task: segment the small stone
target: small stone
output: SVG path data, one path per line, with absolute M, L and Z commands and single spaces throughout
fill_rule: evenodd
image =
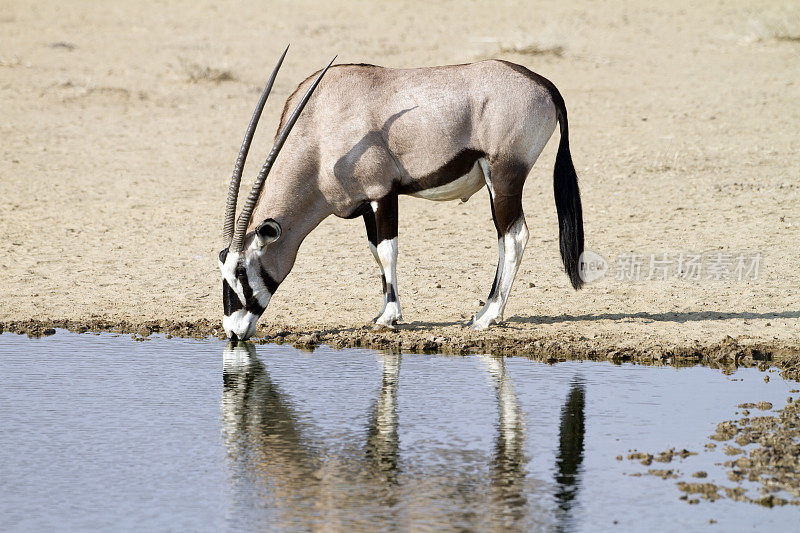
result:
M 738 482 L 742 480 L 743 478 L 742 472 L 737 470 L 732 470 L 727 473 L 727 475 L 728 479 L 733 482 Z
M 300 336 L 295 342 L 294 345 L 305 346 L 314 346 L 317 342 L 317 338 L 313 335 L 308 334 Z
M 679 476 L 671 469 L 659 470 L 661 469 L 648 469 L 648 474 L 659 477 L 663 479 L 674 479 Z
M 704 471 L 697 471 L 692 474 L 692 477 L 697 478 L 705 478 L 707 477 L 707 473 Z
M 637 452 L 628 454 L 628 460 L 633 461 L 638 461 L 645 466 L 650 466 L 653 462 L 653 458 L 652 454 L 641 452 Z
M 744 450 L 730 446 L 725 446 L 724 451 L 725 454 L 730 456 L 735 455 L 743 454 Z
M 735 436 L 739 432 L 739 428 L 731 422 L 727 421 L 718 424 L 715 434 L 710 436 L 711 439 L 718 441 L 722 441 L 729 440 Z

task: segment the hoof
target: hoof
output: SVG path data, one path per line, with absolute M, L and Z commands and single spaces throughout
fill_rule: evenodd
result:
M 502 317 L 498 317 L 496 318 L 488 319 L 486 320 L 482 319 L 470 321 L 469 325 L 476 331 L 480 331 L 488 329 L 491 325 L 498 324 L 502 323 Z

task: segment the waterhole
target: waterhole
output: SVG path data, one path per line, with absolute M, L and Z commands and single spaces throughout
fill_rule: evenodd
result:
M 742 402 L 768 401 L 780 407 L 797 385 L 749 367 L 729 375 L 703 367 L 680 368 L 571 362 L 549 365 L 520 358 L 388 354 L 365 350 L 336 350 L 320 347 L 309 353 L 291 347 L 159 338 L 137 343 L 125 336 L 58 333 L 38 340 L 10 334 L 0 335 L 0 530 L 189 530 L 206 531 L 256 529 L 497 529 L 558 531 L 699 529 L 792 528 L 797 524 L 798 507 L 767 508 L 727 499 L 688 504 L 673 480 L 644 474 L 648 468 L 626 458 L 636 451 L 686 450 L 699 453 L 664 464 L 690 482 L 691 472 L 707 472 L 703 481 L 726 483 L 722 446 L 712 451 L 705 447 L 719 422 L 735 417 Z

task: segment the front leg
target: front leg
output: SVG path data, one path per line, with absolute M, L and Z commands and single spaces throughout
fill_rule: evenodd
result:
M 377 246 L 378 242 L 377 231 L 377 226 L 375 212 L 371 209 L 363 215 L 370 250 L 375 260 L 379 267 L 381 276 L 382 294 L 382 306 L 378 314 L 373 320 L 373 322 L 383 315 L 387 304 L 387 288 L 385 272 L 378 254 Z
M 398 251 L 397 237 L 398 233 L 398 197 L 396 193 L 391 193 L 382 199 L 371 203 L 372 210 L 375 217 L 375 241 L 370 243 L 375 247 L 375 254 L 382 271 L 384 282 L 384 306 L 380 314 L 374 322 L 379 326 L 393 327 L 402 317 L 399 298 L 396 270 Z

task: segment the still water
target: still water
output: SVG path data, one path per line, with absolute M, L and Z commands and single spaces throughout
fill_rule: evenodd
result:
M 575 362 L 546 365 L 525 359 L 383 354 L 368 350 L 333 350 L 322 347 L 311 353 L 277 345 L 226 347 L 225 342 L 155 338 L 145 343 L 111 335 L 80 335 L 59 331 L 55 336 L 33 340 L 10 334 L 0 334 L 0 531 L 83 530 L 181 530 L 208 531 L 249 529 L 398 530 L 454 529 L 559 531 L 634 530 L 793 530 L 800 515 L 795 507 L 769 509 L 728 500 L 690 505 L 680 500 L 674 480 L 630 476 L 648 468 L 615 458 L 633 448 L 654 453 L 674 446 L 702 453 L 658 468 L 677 468 L 687 475 L 699 469 L 710 472 L 707 480 L 730 485 L 718 463 L 728 459 L 721 453 L 701 452 L 718 422 L 733 417 L 739 402 L 767 400 L 780 407 L 795 384 L 782 381 L 775 372 L 767 384 L 756 369 L 741 369 L 731 376 L 702 367 L 677 369 Z

